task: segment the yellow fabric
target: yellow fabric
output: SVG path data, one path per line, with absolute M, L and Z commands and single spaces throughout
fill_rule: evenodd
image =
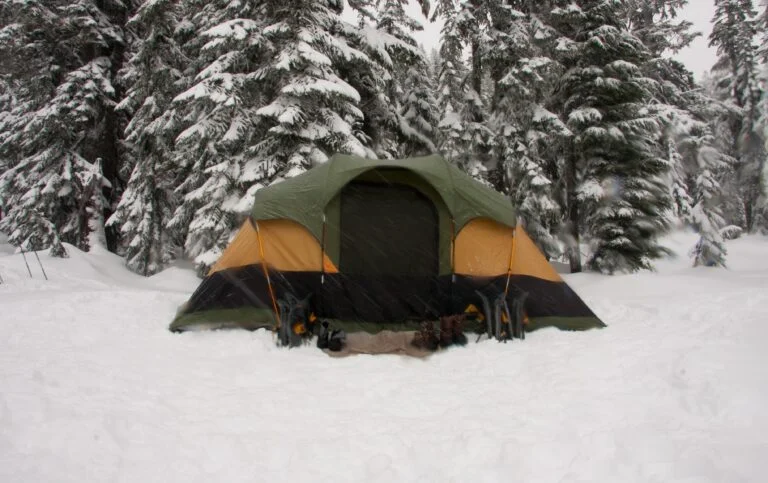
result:
M 508 272 L 513 236 L 513 229 L 487 218 L 477 218 L 466 224 L 456 237 L 454 259 L 454 270 L 456 274 L 478 276 L 495 276 L 504 275 Z
M 521 226 L 516 227 L 516 238 L 511 270 L 513 275 L 527 275 L 550 281 L 561 282 L 563 281 L 561 277 L 540 251 Z
M 264 255 L 267 265 L 271 268 L 282 271 L 321 271 L 324 267 L 326 273 L 337 273 L 338 269 L 325 254 L 321 254 L 321 248 L 318 242 L 306 228 L 291 220 L 263 220 L 258 222 Z M 256 229 L 248 219 L 243 225 L 238 233 L 217 262 L 212 268 L 209 274 L 225 269 L 261 263 L 262 259 L 259 253 L 259 245 Z
M 479 218 L 471 221 L 460 231 L 455 240 L 454 261 L 454 270 L 456 274 L 478 276 L 499 276 L 508 274 L 511 254 L 511 274 L 532 276 L 551 281 L 563 281 L 520 225 L 514 230 L 490 219 Z M 321 253 L 320 244 L 307 229 L 292 220 L 263 220 L 258 222 L 261 235 L 262 247 L 267 264 L 271 268 L 282 271 L 324 271 L 328 273 L 337 273 L 338 269 L 326 255 Z M 261 263 L 257 233 L 251 221 L 247 220 L 208 275 L 225 269 Z
M 225 269 L 258 263 L 260 259 L 258 251 L 258 242 L 255 229 L 250 220 L 246 220 L 237 234 L 211 269 L 208 274 L 209 275 Z
M 275 315 L 276 326 L 279 330 L 281 322 L 281 315 L 271 281 L 266 263 L 261 265 L 266 281 L 267 279 L 269 293 L 273 306 L 273 310 Z M 265 257 L 260 228 L 257 221 L 255 225 L 259 251 L 259 259 L 263 261 Z
M 456 238 L 454 260 L 454 270 L 456 274 L 478 276 L 499 276 L 508 274 L 534 276 L 545 280 L 561 282 L 562 278 L 550 264 L 521 226 L 513 229 L 486 218 L 479 218 L 471 221 L 460 231 Z

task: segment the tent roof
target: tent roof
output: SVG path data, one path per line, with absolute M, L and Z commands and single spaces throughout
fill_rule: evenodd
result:
M 486 217 L 513 228 L 516 222 L 515 211 L 507 198 L 473 179 L 438 155 L 398 160 L 373 160 L 347 155 L 334 155 L 330 160 L 300 175 L 259 190 L 255 195 L 252 216 L 254 220 L 291 219 L 303 225 L 320 240 L 322 234 L 323 216 L 326 206 L 346 184 L 365 172 L 377 169 L 396 168 L 408 170 L 422 177 L 438 192 L 455 221 L 457 231 L 473 218 Z

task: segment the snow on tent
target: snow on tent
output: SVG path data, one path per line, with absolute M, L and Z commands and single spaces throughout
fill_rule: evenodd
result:
M 480 184 L 438 156 L 399 160 L 370 160 L 338 154 L 309 172 L 257 191 L 249 218 L 169 327 L 174 331 L 230 327 L 278 329 L 282 343 L 292 345 L 304 333 L 321 330 L 315 320 L 345 333 L 424 333 L 425 321 L 474 312 L 477 327 L 498 338 L 511 335 L 523 336 L 525 331 L 547 326 L 576 330 L 605 326 L 548 262 L 517 222 L 513 208 L 505 197 Z

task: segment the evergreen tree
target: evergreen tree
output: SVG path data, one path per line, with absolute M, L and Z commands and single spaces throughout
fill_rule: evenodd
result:
M 404 83 L 404 91 L 400 116 L 407 125 L 408 135 L 403 144 L 402 156 L 407 157 L 431 154 L 437 151 L 435 142 L 438 137 L 439 114 L 437 108 L 437 101 L 434 94 L 435 90 L 428 63 L 423 60 L 408 68 Z
M 269 59 L 272 47 L 262 33 L 267 5 L 220 0 L 213 2 L 190 2 L 182 12 L 181 25 L 193 32 L 192 37 L 185 47 L 186 55 L 194 60 L 191 84 L 173 99 L 171 106 L 178 113 L 183 130 L 175 139 L 173 157 L 176 169 L 182 178 L 176 187 L 176 194 L 182 199 L 167 226 L 175 232 L 184 235 L 185 254 L 195 259 L 201 272 L 215 262 L 250 205 L 247 195 L 246 177 L 253 181 L 274 176 L 276 170 L 263 172 L 252 159 L 249 150 L 264 131 L 256 129 L 257 109 L 265 104 L 267 94 L 259 70 Z
M 496 140 L 493 132 L 489 126 L 490 115 L 488 105 L 491 94 L 483 88 L 487 77 L 486 57 L 489 50 L 488 41 L 489 22 L 492 18 L 492 6 L 498 2 L 486 0 L 469 0 L 460 3 L 456 24 L 459 33 L 469 50 L 470 67 L 466 81 L 467 87 L 458 112 L 462 127 L 460 142 L 461 153 L 455 160 L 462 169 L 480 181 L 489 183 L 490 171 L 494 168 L 493 151 Z
M 720 231 L 724 224 L 724 219 L 720 216 L 717 204 L 720 192 L 720 186 L 714 171 L 722 163 L 717 159 L 719 152 L 715 150 L 704 150 L 700 145 L 699 150 L 699 161 L 701 170 L 696 180 L 697 194 L 697 199 L 692 209 L 691 216 L 693 225 L 701 235 L 693 251 L 694 261 L 694 266 L 702 265 L 707 266 L 725 266 L 726 249 Z
M 413 122 L 425 121 L 424 114 L 429 120 L 429 112 L 424 110 L 418 100 L 430 97 L 429 86 L 421 83 L 427 79 L 418 76 L 423 75 L 426 68 L 426 59 L 424 53 L 417 45 L 412 33 L 422 29 L 421 25 L 405 13 L 406 0 L 380 0 L 376 2 L 378 12 L 375 24 L 361 22 L 359 34 L 351 37 L 352 44 L 370 57 L 372 63 L 368 66 L 352 65 L 343 70 L 351 85 L 361 94 L 361 105 L 366 105 L 366 114 L 362 121 L 362 129 L 370 143 L 371 147 L 378 157 L 389 158 L 402 157 L 410 153 L 434 152 L 433 134 L 428 123 L 419 125 L 412 124 L 410 116 L 418 116 Z
M 351 38 L 359 39 L 360 33 L 340 18 L 342 3 L 334 1 L 314 2 L 299 1 L 291 8 L 286 8 L 280 3 L 267 12 L 267 17 L 273 24 L 267 27 L 268 39 L 278 47 L 276 60 L 264 67 L 263 76 L 276 87 L 270 103 L 257 111 L 257 115 L 270 125 L 265 139 L 256 145 L 254 154 L 265 163 L 288 167 L 288 175 L 293 176 L 317 163 L 326 161 L 331 153 L 340 152 L 369 157 L 372 153 L 358 136 L 358 128 L 364 116 L 359 107 L 360 95 L 351 85 L 340 77 L 338 67 L 350 61 L 358 68 L 372 70 L 370 57 L 352 44 Z
M 435 143 L 438 123 L 435 98 L 425 52 L 418 47 L 412 33 L 423 30 L 422 25 L 408 16 L 405 11 L 406 0 L 379 0 L 380 10 L 378 24 L 378 29 L 400 42 L 389 42 L 394 68 L 390 98 L 397 101 L 398 111 L 396 115 L 399 146 L 398 153 L 400 157 L 432 153 L 436 151 Z
M 689 112 L 683 112 L 677 124 L 677 147 L 679 151 L 673 166 L 675 187 L 683 186 L 673 192 L 678 210 L 681 217 L 699 233 L 700 238 L 693 250 L 694 265 L 715 266 L 725 266 L 726 249 L 720 231 L 726 225 L 722 214 L 723 196 L 720 180 L 728 170 L 731 161 L 723 152 L 710 126 L 705 120 L 717 115 L 717 106 L 707 102 L 706 97 L 696 93 L 691 94 L 699 99 L 692 100 L 692 105 L 697 107 Z M 685 197 L 680 201 L 682 191 Z
M 130 86 L 124 99 L 118 107 L 132 115 L 125 131 L 125 137 L 134 166 L 124 193 L 114 215 L 109 220 L 109 224 L 118 227 L 122 234 L 127 267 L 143 275 L 150 275 L 159 271 L 172 259 L 176 250 L 177 234 L 166 228 L 179 202 L 174 190 L 179 180 L 178 166 L 174 162 L 174 140 L 180 131 L 181 121 L 171 102 L 184 86 L 183 68 L 187 60 L 179 43 L 185 32 L 179 28 L 181 9 L 177 2 L 170 0 L 149 0 L 143 3 L 129 23 L 138 36 L 137 48 L 123 74 L 124 82 Z
M 761 179 L 766 157 L 765 142 L 759 130 L 759 103 L 762 94 L 758 76 L 757 19 L 752 0 L 715 0 L 716 11 L 713 20 L 714 25 L 710 40 L 710 45 L 716 47 L 719 57 L 713 69 L 717 78 L 717 86 L 723 98 L 732 101 L 739 109 L 738 114 L 732 117 L 729 123 L 734 141 L 730 154 L 739 161 L 736 184 L 738 185 L 744 212 L 744 228 L 750 231 L 757 227 L 755 222 L 760 211 L 759 205 L 763 188 Z
M 650 87 L 655 84 L 653 80 L 644 76 L 639 68 L 647 59 L 649 54 L 643 43 L 622 26 L 617 9 L 618 3 L 605 0 L 583 0 L 577 5 L 573 3 L 554 9 L 552 14 L 559 31 L 565 33 L 572 42 L 563 61 L 568 70 L 562 80 L 559 98 L 569 128 L 574 134 L 565 168 L 572 233 L 576 234 L 570 254 L 573 268 L 579 269 L 577 225 L 582 222 L 594 248 L 588 264 L 591 268 L 608 273 L 651 268 L 651 261 L 666 253 L 656 240 L 669 227 L 666 215 L 670 202 L 664 178 L 668 171 L 668 163 L 657 154 L 661 132 L 658 119 L 648 108 Z
M 682 20 L 677 16 L 689 2 L 688 0 L 626 0 L 621 3 L 620 15 L 626 24 L 629 31 L 635 35 L 654 56 L 659 56 L 666 52 L 677 52 L 691 43 L 700 33 L 691 31 L 692 22 Z M 662 60 L 653 57 L 652 61 Z
M 457 9 L 453 1 L 445 0 L 438 5 L 435 15 L 441 15 L 444 21 L 443 38 L 440 53 L 442 64 L 440 69 L 438 89 L 440 93 L 441 115 L 440 127 L 441 133 L 440 151 L 470 175 L 483 182 L 488 183 L 488 171 L 492 163 L 491 153 L 495 142 L 494 135 L 487 123 L 490 117 L 487 108 L 487 100 L 482 96 L 483 76 L 482 57 L 486 47 L 483 42 L 486 25 L 484 17 L 487 13 L 486 5 L 481 1 L 460 2 Z M 467 71 L 462 59 L 464 47 L 468 45 L 471 50 L 472 67 Z
M 176 157 L 182 171 L 188 173 L 176 191 L 184 198 L 169 225 L 176 230 L 189 226 L 184 249 L 203 267 L 213 263 L 248 210 L 255 191 L 280 179 L 297 175 L 336 152 L 374 157 L 359 129 L 363 119 L 358 91 L 342 78 L 342 69 L 373 70 L 371 58 L 353 44 L 364 41 L 362 30 L 343 21 L 339 15 L 343 6 L 339 1 L 296 1 L 230 2 L 203 5 L 189 20 L 205 42 L 200 48 L 199 64 L 193 85 L 175 98 L 174 104 L 189 125 L 176 139 Z
M 671 185 L 672 205 L 673 213 L 678 219 L 687 224 L 691 222 L 692 207 L 694 203 L 691 193 L 689 178 L 689 174 L 685 168 L 683 157 L 678 148 L 677 142 L 670 140 L 667 142 L 668 156 L 668 160 L 671 170 Z
M 760 15 L 758 25 L 758 31 L 761 32 L 759 53 L 761 65 L 759 80 L 761 96 L 757 110 L 759 118 L 758 122 L 759 126 L 758 131 L 762 135 L 764 158 L 761 176 L 761 181 L 760 185 L 762 189 L 758 201 L 758 212 L 756 223 L 761 229 L 764 234 L 768 234 L 768 160 L 764 160 L 768 155 L 768 0 L 763 0 L 763 9 Z
M 122 26 L 126 4 L 78 0 L 71 2 L 51 2 L 31 1 L 9 7 L 19 9 L 11 14 L 17 21 L 5 27 L 3 35 L 14 35 L 4 47 L 13 66 L 9 76 L 17 86 L 20 100 L 13 115 L 14 119 L 0 149 L 14 166 L 0 176 L 0 191 L 7 216 L 0 222 L 0 229 L 9 233 L 11 242 L 30 250 L 51 247 L 53 255 L 66 256 L 62 241 L 88 250 L 92 220 L 102 218 L 95 210 L 106 210 L 102 192 L 117 182 L 118 148 L 118 120 L 114 112 L 115 100 L 119 95 L 114 80 L 122 59 L 125 42 Z
M 466 68 L 462 62 L 463 46 L 456 22 L 457 13 L 453 1 L 449 0 L 442 0 L 434 15 L 443 17 L 442 40 L 438 55 L 439 62 L 437 75 L 438 101 L 440 121 L 438 127 L 440 132 L 439 147 L 440 152 L 447 158 L 451 160 L 457 160 L 462 154 L 461 136 L 464 130 L 459 114 L 462 101 L 466 91 L 464 81 L 466 74 Z
M 492 77 L 496 78 L 491 123 L 497 140 L 496 157 L 504 173 L 502 191 L 510 194 L 519 216 L 528 233 L 547 256 L 552 258 L 560 255 L 560 247 L 553 234 L 559 229 L 561 215 L 554 179 L 559 179 L 557 150 L 571 133 L 557 115 L 549 110 L 548 104 L 557 81 L 562 72 L 561 64 L 550 56 L 557 44 L 558 34 L 545 23 L 547 12 L 540 11 L 534 2 L 520 2 L 522 10 L 496 10 L 491 46 L 487 61 Z

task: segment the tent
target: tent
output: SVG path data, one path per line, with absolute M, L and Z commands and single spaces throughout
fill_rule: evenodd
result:
M 242 327 L 246 329 L 273 328 L 279 323 L 280 304 L 289 294 L 307 301 L 312 313 L 349 332 L 414 331 L 424 319 L 458 313 L 483 305 L 479 293 L 508 297 L 510 303 L 523 292 L 527 331 L 546 326 L 577 330 L 605 326 L 552 267 L 518 223 L 509 199 L 476 181 L 437 155 L 403 160 L 372 160 L 337 154 L 332 159 L 300 175 L 257 191 L 253 208 L 247 220 L 170 326 L 172 331 L 212 328 Z

